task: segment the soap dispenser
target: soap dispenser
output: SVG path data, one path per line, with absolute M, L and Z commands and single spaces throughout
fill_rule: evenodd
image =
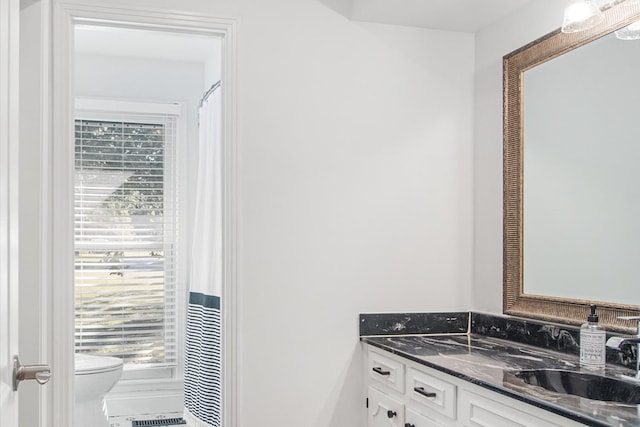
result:
M 606 354 L 606 346 L 605 348 L 606 336 L 605 329 L 599 323 L 599 318 L 596 312 L 596 305 L 590 304 L 590 313 L 587 318 L 587 322 L 582 325 L 580 331 L 580 366 L 592 370 L 600 370 L 605 368 Z

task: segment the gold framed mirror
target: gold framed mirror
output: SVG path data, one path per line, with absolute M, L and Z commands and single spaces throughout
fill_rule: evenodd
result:
M 635 332 L 634 322 L 618 320 L 620 316 L 640 315 L 640 303 L 633 303 L 626 299 L 609 300 L 605 297 L 583 297 L 579 294 L 567 296 L 560 292 L 537 292 L 530 289 L 529 283 L 525 286 L 524 266 L 529 264 L 525 264 L 524 241 L 525 231 L 524 188 L 527 178 L 524 174 L 525 144 L 533 142 L 525 140 L 525 128 L 530 124 L 525 122 L 524 103 L 524 73 L 538 68 L 550 61 L 578 50 L 605 36 L 640 20 L 640 2 L 627 0 L 602 12 L 604 17 L 602 23 L 591 29 L 582 32 L 566 34 L 557 30 L 503 57 L 503 81 L 504 85 L 503 112 L 504 123 L 503 136 L 504 149 L 503 156 L 503 214 L 503 313 L 517 316 L 577 325 L 585 321 L 590 303 L 597 304 L 601 322 L 610 329 L 622 332 Z M 574 269 L 579 263 L 563 265 L 561 259 L 553 271 Z M 640 289 L 637 285 L 629 287 L 629 295 L 639 293 L 636 289 Z M 564 233 L 557 233 L 556 239 L 564 239 Z M 544 245 L 554 245 L 554 241 L 543 241 Z M 623 43 L 636 43 L 640 49 L 640 40 Z M 576 279 L 579 288 L 581 279 Z M 532 204 L 535 199 L 527 198 Z M 608 286 L 605 280 L 601 286 Z M 534 252 L 527 250 L 527 254 Z M 635 262 L 640 263 L 640 258 Z

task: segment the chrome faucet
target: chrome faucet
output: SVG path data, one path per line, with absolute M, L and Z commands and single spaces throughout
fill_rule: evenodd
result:
M 626 337 L 617 337 L 615 336 L 608 339 L 606 343 L 607 347 L 618 350 L 621 350 L 624 345 L 636 344 L 636 373 L 634 377 L 628 376 L 622 376 L 626 379 L 631 379 L 636 381 L 640 381 L 640 316 L 622 316 L 617 319 L 624 320 L 632 320 L 637 321 L 637 331 L 636 336 Z

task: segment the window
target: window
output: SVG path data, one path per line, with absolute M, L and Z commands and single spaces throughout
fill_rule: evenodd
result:
M 119 357 L 125 361 L 125 371 L 137 368 L 166 368 L 154 372 L 172 372 L 177 363 L 177 307 L 181 290 L 178 267 L 179 227 L 176 157 L 177 114 L 140 113 L 145 105 L 126 103 L 121 105 L 111 102 L 109 111 L 81 111 L 75 124 L 75 351 Z M 139 111 L 128 113 L 125 108 Z

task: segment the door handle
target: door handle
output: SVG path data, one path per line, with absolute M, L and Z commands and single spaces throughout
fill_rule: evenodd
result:
M 429 392 L 425 391 L 424 387 L 414 387 L 414 391 L 423 396 L 430 398 L 436 397 L 438 395 L 434 392 Z
M 382 369 L 384 368 L 378 367 L 373 367 L 372 370 L 380 375 L 387 376 L 388 376 L 392 373 L 390 371 L 386 371 Z
M 35 380 L 41 385 L 42 385 L 48 382 L 52 374 L 48 365 L 22 365 L 18 357 L 19 356 L 14 356 L 13 373 L 13 392 L 18 390 L 19 383 L 25 380 Z

